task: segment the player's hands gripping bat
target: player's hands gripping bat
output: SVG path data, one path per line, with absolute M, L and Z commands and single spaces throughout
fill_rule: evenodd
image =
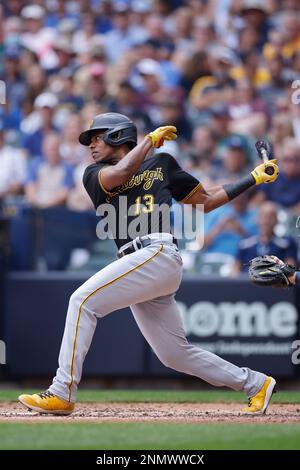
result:
M 267 141 L 259 140 L 255 144 L 258 155 L 262 159 L 264 163 L 256 167 L 251 173 L 254 179 L 256 184 L 258 185 L 262 183 L 267 183 L 274 182 L 277 178 L 279 173 L 279 169 L 276 164 L 277 160 L 272 158 L 271 149 L 270 145 Z

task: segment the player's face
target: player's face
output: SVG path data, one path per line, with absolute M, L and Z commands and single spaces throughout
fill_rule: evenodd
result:
M 91 141 L 89 147 L 91 151 L 91 155 L 94 161 L 97 162 L 104 161 L 108 161 L 112 158 L 115 151 L 113 147 L 104 143 L 103 139 L 104 131 L 99 131 L 92 136 Z

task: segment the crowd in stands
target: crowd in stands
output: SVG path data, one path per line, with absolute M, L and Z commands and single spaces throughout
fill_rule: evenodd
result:
M 265 138 L 270 141 L 281 170 L 277 182 L 253 190 L 206 216 L 203 254 L 217 253 L 231 256 L 235 262 L 232 272 L 236 273 L 244 269 L 249 257 L 269 252 L 297 263 L 298 239 L 296 223 L 300 214 L 300 90 L 300 13 L 299 0 L 38 0 L 33 4 L 20 0 L 11 0 L 0 5 L 0 78 L 5 85 L 5 100 L 1 95 L 0 116 L 0 200 L 3 212 L 14 201 L 22 200 L 31 208 L 42 210 L 64 207 L 81 215 L 94 209 L 82 185 L 82 173 L 91 160 L 88 149 L 79 144 L 78 136 L 96 114 L 109 111 L 125 114 L 135 121 L 140 137 L 160 125 L 173 124 L 178 128 L 178 139 L 165 145 L 165 150 L 171 153 L 186 170 L 196 176 L 206 186 L 235 180 L 249 172 L 258 162 L 254 144 L 257 139 Z

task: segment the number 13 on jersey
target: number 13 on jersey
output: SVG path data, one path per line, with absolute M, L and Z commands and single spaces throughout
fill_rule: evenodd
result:
M 135 214 L 133 215 L 137 216 L 141 214 L 141 212 L 148 213 L 152 212 L 153 211 L 154 203 L 154 196 L 151 194 L 145 194 L 144 196 L 140 196 L 136 198 L 135 203 L 136 204 L 135 209 Z

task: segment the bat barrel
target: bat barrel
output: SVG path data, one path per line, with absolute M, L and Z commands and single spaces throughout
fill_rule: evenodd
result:
M 259 141 L 256 143 L 256 147 L 258 154 L 265 164 L 267 164 L 269 160 L 269 155 L 267 150 L 264 146 L 268 144 L 264 141 Z M 274 170 L 273 166 L 269 165 L 270 166 L 266 166 L 265 171 L 268 175 L 272 175 L 274 174 Z

